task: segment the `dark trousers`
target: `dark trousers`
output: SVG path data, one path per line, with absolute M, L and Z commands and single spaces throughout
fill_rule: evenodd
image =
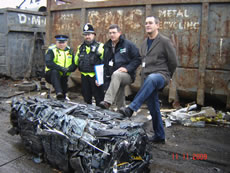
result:
M 94 97 L 96 101 L 96 105 L 99 105 L 100 102 L 103 101 L 104 97 L 103 85 L 99 86 L 100 87 L 96 86 L 95 81 L 96 80 L 95 77 L 85 76 L 81 74 L 82 94 L 84 98 L 84 101 L 88 104 L 92 104 L 92 96 Z
M 68 76 L 61 76 L 59 72 L 59 71 L 52 69 L 54 70 L 50 70 L 46 72 L 45 77 L 46 81 L 51 84 L 52 84 L 52 85 L 55 89 L 56 94 L 60 92 L 64 94 L 65 95 L 66 95 L 68 88 L 67 81 L 68 83 Z

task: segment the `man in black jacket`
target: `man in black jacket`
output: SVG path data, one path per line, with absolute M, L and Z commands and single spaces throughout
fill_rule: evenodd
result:
M 115 101 L 118 109 L 125 105 L 125 86 L 130 84 L 134 82 L 136 70 L 139 65 L 140 65 L 141 61 L 138 48 L 130 41 L 124 38 L 121 34 L 121 30 L 118 25 L 114 24 L 109 27 L 109 32 L 110 40 L 107 41 L 104 46 L 104 79 L 105 83 L 104 85 L 107 90 L 105 94 L 104 100 L 98 105 L 103 108 L 108 109 Z

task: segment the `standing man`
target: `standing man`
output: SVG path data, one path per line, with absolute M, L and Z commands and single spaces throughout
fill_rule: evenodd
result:
M 45 56 L 46 68 L 45 78 L 48 83 L 52 84 L 55 89 L 56 94 L 56 98 L 60 100 L 65 99 L 68 88 L 67 81 L 68 83 L 68 76 L 69 76 L 71 72 L 75 71 L 76 67 L 74 60 L 74 54 L 72 49 L 67 45 L 68 37 L 69 36 L 63 35 L 57 35 L 55 36 L 56 40 L 56 44 L 55 45 L 51 45 L 48 49 Z
M 97 106 L 103 100 L 104 96 L 103 85 L 100 86 L 96 85 L 95 69 L 95 65 L 103 64 L 102 63 L 104 51 L 103 46 L 104 46 L 102 43 L 95 41 L 95 38 L 96 34 L 92 25 L 88 23 L 84 25 L 83 30 L 84 42 L 79 46 L 78 47 L 75 59 L 75 63 L 78 67 L 80 72 L 81 72 L 81 76 L 82 94 L 84 98 L 84 101 L 88 104 L 92 104 L 92 96 L 94 96 Z
M 146 20 L 145 28 L 148 35 L 148 38 L 144 40 L 140 50 L 140 54 L 142 59 L 142 75 L 144 82 L 141 88 L 130 105 L 126 108 L 121 108 L 120 113 L 127 117 L 131 117 L 134 111 L 137 111 L 146 100 L 146 102 L 149 110 L 152 117 L 152 121 L 153 129 L 156 134 L 149 138 L 149 140 L 154 143 L 165 143 L 165 134 L 160 111 L 160 106 L 158 96 L 158 90 L 162 89 L 169 83 L 172 76 L 177 66 L 177 60 L 176 51 L 170 39 L 162 35 L 158 32 L 159 24 L 159 19 L 153 16 L 148 16 Z
M 104 102 L 103 100 L 99 106 L 107 110 L 115 101 L 119 110 L 125 104 L 125 86 L 130 84 L 134 82 L 136 70 L 139 65 L 140 65 L 141 61 L 138 49 L 132 42 L 124 38 L 121 34 L 121 30 L 119 26 L 114 24 L 109 27 L 109 32 L 110 40 L 107 41 L 104 46 L 104 73 L 105 87 L 108 88 L 105 94 Z

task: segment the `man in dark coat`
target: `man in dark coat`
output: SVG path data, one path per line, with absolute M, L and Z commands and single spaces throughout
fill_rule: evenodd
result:
M 125 105 L 125 86 L 130 84 L 134 82 L 136 70 L 139 65 L 140 65 L 141 61 L 138 49 L 132 42 L 124 38 L 121 34 L 121 30 L 118 25 L 114 24 L 109 27 L 109 32 L 110 40 L 107 41 L 104 46 L 104 74 L 105 86 L 107 90 L 105 94 L 104 101 L 101 102 L 99 106 L 107 110 L 115 101 L 118 109 Z
M 177 60 L 176 51 L 170 39 L 162 35 L 158 32 L 159 24 L 159 19 L 153 16 L 148 16 L 146 20 L 145 28 L 148 35 L 148 39 L 145 39 L 140 49 L 140 53 L 142 60 L 142 75 L 144 82 L 141 88 L 138 92 L 131 104 L 126 108 L 121 108 L 120 111 L 124 116 L 131 117 L 134 111 L 138 110 L 145 101 L 152 117 L 152 123 L 155 134 L 149 138 L 151 142 L 158 143 L 165 143 L 165 134 L 160 111 L 160 106 L 158 96 L 158 90 L 162 89 L 169 83 L 174 72 L 177 66 Z

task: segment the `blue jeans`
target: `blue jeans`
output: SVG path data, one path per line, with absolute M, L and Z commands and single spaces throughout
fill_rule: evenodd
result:
M 162 119 L 160 111 L 160 105 L 158 95 L 158 90 L 163 88 L 165 83 L 165 81 L 164 77 L 160 74 L 151 74 L 145 79 L 144 83 L 132 102 L 129 106 L 133 111 L 137 111 L 145 101 L 146 101 L 148 108 L 152 117 L 152 121 L 153 129 L 155 133 L 155 137 L 161 139 L 165 139 L 165 134 Z

